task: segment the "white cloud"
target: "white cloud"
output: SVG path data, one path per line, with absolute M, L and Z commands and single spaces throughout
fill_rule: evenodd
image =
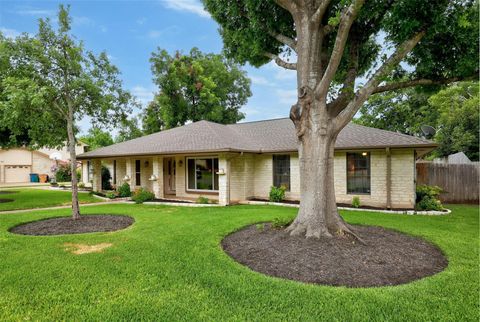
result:
M 16 30 L 2 27 L 0 27 L 0 31 L 5 37 L 10 38 L 14 38 L 20 35 L 20 32 Z
M 153 100 L 154 94 L 154 92 L 158 89 L 152 85 L 148 88 L 143 86 L 138 85 L 133 87 L 131 91 L 133 95 L 137 98 L 138 102 L 144 107 L 148 105 L 147 104 Z
M 287 90 L 277 89 L 276 92 L 278 98 L 280 103 L 288 105 L 292 105 L 296 103 L 297 101 L 297 90 Z
M 35 16 L 51 16 L 55 15 L 55 11 L 53 10 L 38 9 L 27 6 L 25 7 L 19 7 L 21 8 L 16 10 L 13 12 L 20 15 Z
M 254 85 L 261 85 L 270 86 L 274 86 L 275 84 L 270 81 L 266 78 L 262 76 L 249 75 L 249 77 Z
M 146 23 L 147 19 L 146 17 L 141 17 L 137 19 L 136 22 L 138 25 L 144 25 Z
M 180 30 L 181 29 L 177 26 L 174 25 L 160 30 L 152 30 L 148 31 L 147 36 L 149 38 L 153 38 L 153 39 L 162 37 L 163 36 L 167 34 L 173 35 L 171 34 L 177 34 Z
M 162 3 L 164 7 L 178 11 L 189 12 L 205 18 L 210 18 L 210 14 L 204 9 L 202 4 L 200 1 L 196 0 L 161 0 L 161 4 Z

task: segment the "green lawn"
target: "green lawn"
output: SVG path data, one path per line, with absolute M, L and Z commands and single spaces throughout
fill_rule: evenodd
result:
M 336 321 L 422 321 L 426 320 L 459 321 L 479 321 L 479 230 L 478 207 L 468 206 L 452 206 L 453 214 L 441 217 L 396 215 L 362 212 L 342 212 L 347 221 L 360 224 L 379 225 L 422 236 L 441 247 L 449 260 L 449 266 L 444 272 L 409 284 L 392 287 L 356 289 L 310 285 L 265 276 L 240 265 L 224 254 L 219 244 L 223 236 L 245 225 L 278 217 L 283 218 L 295 216 L 296 209 L 284 207 L 262 206 L 241 206 L 206 208 L 194 208 L 116 204 L 83 208 L 83 214 L 102 213 L 127 214 L 135 217 L 135 224 L 125 230 L 116 232 L 50 237 L 19 236 L 7 232 L 8 228 L 23 222 L 70 214 L 68 210 L 45 211 L 0 215 L 0 320 L 96 320 L 100 321 L 115 320 L 209 321 L 236 320 L 276 321 L 285 320 L 317 321 L 321 320 Z M 63 243 L 114 243 L 102 253 L 75 255 L 65 251 Z
M 8 194 L 0 194 L 0 199 L 14 199 L 13 202 L 0 203 L 0 211 L 25 209 L 36 208 L 43 208 L 47 207 L 71 205 L 71 192 L 67 191 L 32 189 L 18 188 L 20 189 L 10 189 L 4 191 L 19 191 L 18 193 Z M 102 202 L 102 200 L 87 193 L 79 193 L 79 197 L 80 203 Z

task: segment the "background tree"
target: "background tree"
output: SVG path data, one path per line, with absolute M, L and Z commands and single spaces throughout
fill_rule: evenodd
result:
M 115 139 L 116 144 L 117 143 L 122 142 L 134 139 L 140 137 L 144 135 L 144 133 L 140 127 L 139 126 L 138 118 L 136 117 L 132 117 L 134 118 L 125 119 L 120 122 L 118 128 L 117 126 L 118 132 L 118 133 Z
M 239 68 L 232 60 L 226 59 L 223 55 L 202 53 L 197 48 L 193 48 L 187 56 L 177 52 L 174 56 L 170 56 L 167 51 L 159 49 L 151 56 L 152 70 L 155 82 L 159 87 L 159 94 L 155 96 L 155 101 L 147 107 L 143 118 L 148 134 L 163 128 L 170 128 L 183 125 L 188 121 L 207 120 L 225 124 L 234 123 L 244 118 L 244 114 L 240 110 L 250 96 L 250 80 L 246 77 L 246 73 Z
M 480 120 L 479 109 L 480 104 L 479 95 L 480 86 L 478 82 L 467 82 L 453 85 L 445 89 L 430 97 L 429 102 L 433 109 L 439 111 L 440 115 L 436 126 L 437 132 L 435 136 L 435 141 L 440 144 L 435 152 L 437 156 L 446 156 L 453 153 L 460 152 L 464 152 L 472 161 L 479 161 L 479 124 Z
M 393 92 L 388 92 L 372 96 L 360 110 L 360 116 L 353 121 L 359 124 L 417 136 L 422 135 L 421 125 L 430 125 L 437 129 L 437 134 L 433 138 L 440 146 L 432 152 L 432 157 L 443 157 L 456 152 L 464 152 L 472 160 L 478 160 L 478 152 L 479 148 L 478 141 L 479 122 L 478 105 L 478 82 L 463 82 L 454 84 L 435 93 L 414 88 L 409 88 Z
M 114 144 L 114 141 L 110 133 L 110 132 L 105 131 L 98 127 L 93 126 L 95 127 L 90 128 L 87 134 L 81 137 L 80 140 L 89 146 L 89 150 L 92 150 L 107 146 Z
M 8 129 L 13 135 L 9 136 L 9 141 L 15 141 L 18 133 L 28 133 L 28 145 L 32 147 L 64 147 L 66 139 L 69 148 L 71 163 L 71 172 L 75 174 L 77 166 L 75 148 L 77 130 L 74 123 L 88 115 L 95 124 L 115 124 L 130 111 L 131 95 L 122 89 L 122 84 L 118 76 L 119 70 L 109 62 L 105 52 L 97 56 L 83 48 L 83 44 L 70 35 L 71 21 L 68 8 L 60 6 L 58 17 L 58 30 L 53 30 L 48 19 L 39 19 L 39 30 L 35 38 L 24 35 L 10 41 L 2 40 L 1 57 L 5 52 L 9 57 L 1 62 L 6 62 L 5 73 L 7 77 L 1 79 L 0 123 L 3 129 Z M 77 177 L 72 175 L 72 215 L 74 220 L 79 218 Z
M 279 66 L 297 71 L 298 102 L 291 108 L 290 117 L 295 125 L 299 146 L 301 193 L 301 203 L 298 215 L 288 229 L 292 234 L 313 237 L 354 234 L 338 214 L 335 198 L 333 172 L 335 141 L 339 133 L 352 119 L 364 102 L 373 94 L 419 85 L 442 84 L 458 80 L 466 76 L 476 76 L 478 69 L 478 11 L 475 1 L 439 0 L 435 1 L 409 0 L 277 0 L 255 1 L 203 0 L 206 8 L 219 24 L 226 54 L 242 64 L 248 62 L 258 67 L 274 59 Z M 413 67 L 405 70 L 398 67 L 402 61 Z M 385 55 L 387 47 L 391 55 Z M 360 86 L 361 79 L 367 79 Z

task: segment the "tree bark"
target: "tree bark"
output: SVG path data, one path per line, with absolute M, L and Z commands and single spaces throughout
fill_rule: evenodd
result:
M 68 143 L 68 147 L 70 156 L 71 178 L 72 202 L 72 217 L 75 221 L 80 218 L 80 211 L 78 197 L 78 182 L 76 172 L 76 153 L 75 148 L 76 142 L 73 129 L 73 112 L 71 107 L 69 107 L 69 111 L 67 121 Z

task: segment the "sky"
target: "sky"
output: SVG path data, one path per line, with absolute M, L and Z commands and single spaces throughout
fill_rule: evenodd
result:
M 8 1 L 0 0 L 0 31 L 8 37 L 14 37 L 23 32 L 35 34 L 38 27 L 38 19 L 50 17 L 54 22 L 59 4 L 71 4 L 70 12 L 73 19 L 72 34 L 84 42 L 86 49 L 96 52 L 106 51 L 112 63 L 120 69 L 125 88 L 131 91 L 144 106 L 151 100 L 158 89 L 153 83 L 149 60 L 151 53 L 159 47 L 173 53 L 178 50 L 186 53 L 193 47 L 197 47 L 203 52 L 220 53 L 223 46 L 222 40 L 218 32 L 218 25 L 203 8 L 200 0 L 165 0 L 131 1 L 120 0 L 114 1 L 99 0 L 95 1 L 83 1 L 79 0 L 66 2 L 52 1 Z M 246 105 L 240 110 L 246 114 L 245 121 L 251 121 L 284 117 L 288 117 L 291 105 L 296 101 L 296 72 L 283 69 L 271 62 L 259 68 L 246 65 L 243 68 L 252 82 L 251 89 L 253 94 Z M 85 132 L 91 127 L 87 118 L 80 122 L 81 131 Z

